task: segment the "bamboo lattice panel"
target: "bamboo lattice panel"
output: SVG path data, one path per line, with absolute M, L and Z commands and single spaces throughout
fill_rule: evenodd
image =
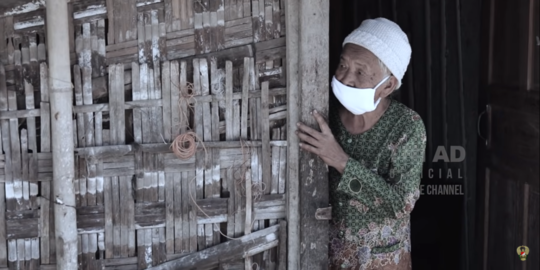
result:
M 72 0 L 69 6 L 72 13 L 70 47 L 74 101 L 73 123 L 76 161 L 74 185 L 76 193 L 80 269 L 143 269 L 176 259 L 195 260 L 199 251 L 214 252 L 213 247 L 236 238 L 261 230 L 277 235 L 271 227 L 285 218 L 286 155 L 285 122 L 286 118 L 285 49 L 283 2 L 271 1 L 220 0 L 216 1 L 167 0 L 83 1 Z M 0 21 L 0 48 L 0 212 L 0 269 L 55 269 L 54 202 L 52 190 L 51 118 L 56 116 L 50 111 L 44 9 L 38 6 L 35 10 L 7 11 Z M 274 269 L 278 263 L 280 240 L 267 237 L 242 251 L 222 256 L 229 261 L 206 265 L 203 269 L 245 269 L 245 264 L 257 266 L 261 269 Z M 172 152 L 171 144 L 176 137 L 192 130 L 198 137 L 197 151 L 188 159 L 180 159 Z

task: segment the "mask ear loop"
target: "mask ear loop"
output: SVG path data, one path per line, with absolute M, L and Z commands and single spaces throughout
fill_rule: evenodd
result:
M 376 85 L 373 89 L 375 89 L 375 90 L 388 80 L 392 75 L 390 75 L 388 76 L 381 81 L 380 83 Z

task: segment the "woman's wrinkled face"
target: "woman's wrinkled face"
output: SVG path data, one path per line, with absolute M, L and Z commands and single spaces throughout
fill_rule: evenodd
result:
M 373 88 L 387 76 L 383 71 L 378 59 L 372 52 L 360 46 L 353 44 L 346 44 L 343 49 L 339 64 L 335 73 L 336 79 L 347 86 L 357 88 Z M 385 97 L 392 92 L 387 89 L 388 87 L 392 87 L 395 80 L 388 80 L 377 89 L 375 96 L 375 101 L 380 97 Z

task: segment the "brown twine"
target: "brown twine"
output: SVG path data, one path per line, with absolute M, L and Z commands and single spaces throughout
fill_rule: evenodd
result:
M 185 160 L 190 158 L 196 153 L 197 147 L 196 141 L 197 135 L 193 131 L 188 131 L 188 132 L 178 135 L 174 140 L 171 145 L 174 154 L 180 159 Z
M 181 108 L 187 107 L 186 108 L 190 111 L 180 110 L 179 121 L 179 131 L 183 129 L 184 128 L 189 128 L 189 117 L 188 113 L 189 111 L 194 112 L 194 108 L 196 101 L 196 99 L 194 99 L 193 88 L 193 84 L 188 82 L 184 88 L 180 88 L 180 93 L 178 101 L 178 107 Z
M 187 132 L 179 134 L 174 140 L 171 145 L 174 155 L 183 160 L 193 157 L 197 151 L 197 144 L 200 143 L 205 152 L 205 164 L 207 164 L 208 154 L 203 142 L 197 135 L 195 132 L 188 130 Z M 241 166 L 242 172 L 235 182 L 235 187 L 244 191 L 244 195 L 240 192 L 240 196 L 245 196 L 245 185 L 248 157 L 245 150 L 247 146 L 250 155 L 251 151 L 251 147 L 245 145 L 244 141 L 240 139 L 243 161 Z M 193 84 L 187 83 L 186 87 L 187 91 L 179 90 L 181 91 L 178 103 L 180 109 L 186 107 L 193 112 L 196 101 L 193 94 Z M 252 183 L 253 195 L 253 203 L 257 202 L 261 197 L 263 195 L 266 188 L 263 182 Z M 188 118 L 187 112 L 183 110 L 180 110 L 180 125 L 179 130 L 185 128 L 189 129 Z M 191 190 L 188 188 L 189 196 L 193 204 L 202 214 L 208 218 L 210 217 L 196 202 Z M 240 237 L 234 237 L 228 236 L 221 231 L 217 224 L 213 223 L 214 228 L 224 237 L 231 240 L 240 239 Z M 197 177 L 193 177 L 190 181 L 189 187 L 196 178 Z M 252 227 L 256 220 L 253 219 L 250 226 Z M 254 265 L 258 268 L 258 265 Z

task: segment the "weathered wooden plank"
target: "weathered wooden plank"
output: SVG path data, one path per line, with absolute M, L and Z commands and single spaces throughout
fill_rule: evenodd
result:
M 137 267 L 138 269 L 142 269 L 147 268 L 148 264 L 148 260 L 146 256 L 146 245 L 145 230 L 141 229 L 137 230 L 137 253 L 138 251 L 137 258 Z
M 104 195 L 105 217 L 105 254 L 106 258 L 113 258 L 114 235 L 113 216 L 113 212 L 115 208 L 113 206 L 113 192 L 112 187 L 113 177 L 106 177 L 104 181 Z
M 214 28 L 215 33 L 215 37 L 213 37 L 217 40 L 215 46 L 214 50 L 222 50 L 224 47 L 224 32 L 226 28 L 225 27 L 225 16 L 224 5 L 223 0 L 221 0 L 215 4 L 218 6 L 216 7 L 217 11 L 216 11 L 215 15 L 217 18 L 212 17 L 212 21 L 216 21 L 217 19 L 217 25 L 215 29 Z
M 205 151 L 204 162 L 204 190 L 205 198 L 210 198 L 214 197 L 214 183 L 212 166 L 213 162 L 213 151 Z M 203 113 L 203 141 L 212 141 L 212 113 L 210 103 L 202 103 Z M 208 75 L 209 68 L 206 59 L 200 59 L 200 65 L 201 95 L 210 95 L 209 74 Z M 213 246 L 213 224 L 207 224 L 204 229 L 204 233 L 206 242 L 203 248 Z
M 120 189 L 120 224 L 116 227 L 120 227 L 120 256 L 124 257 L 133 256 L 135 245 L 135 240 L 130 238 L 135 236 L 134 231 L 135 227 L 134 222 L 134 200 L 133 196 L 131 180 L 131 176 L 121 176 L 118 178 Z
M 181 92 L 180 73 L 180 69 L 178 61 L 171 61 L 170 66 L 170 82 L 171 86 L 170 97 L 171 108 L 170 113 L 171 125 L 170 130 L 171 136 L 171 140 L 174 140 L 179 133 L 181 133 L 181 126 L 180 119 L 181 121 L 180 113 L 185 111 L 183 109 L 181 112 L 181 108 L 184 103 L 180 101 L 180 97 L 183 96 Z M 164 92 L 163 96 L 166 96 Z
M 273 39 L 276 39 L 280 37 L 281 33 L 281 18 L 280 1 L 278 0 L 273 0 L 272 5 L 272 9 L 273 15 L 272 13 L 273 29 L 273 33 L 270 34 L 273 35 Z
M 30 208 L 37 208 L 37 199 L 36 197 L 38 193 L 37 176 L 37 154 L 30 154 L 27 160 L 27 176 L 26 180 L 30 181 L 30 183 L 26 182 L 29 186 L 29 192 Z M 32 150 L 32 153 L 38 153 L 37 144 L 36 119 L 32 117 L 27 119 L 28 139 L 28 149 Z M 25 91 L 26 109 L 34 109 L 34 89 L 32 85 L 25 81 Z
M 150 228 L 151 229 L 146 229 L 144 230 L 145 244 L 144 254 L 147 265 L 147 267 L 150 267 L 153 263 L 153 258 L 152 239 L 152 231 L 154 231 Z
M 113 247 L 112 252 L 114 257 L 121 257 L 121 213 L 122 209 L 121 204 L 120 197 L 119 176 L 114 176 L 110 178 L 111 184 L 111 188 L 112 220 L 112 229 Z
M 110 111 L 109 116 L 110 114 L 111 129 L 111 142 L 113 145 L 118 144 L 123 144 L 125 141 L 125 128 L 124 121 L 125 123 L 124 99 L 124 71 L 123 66 L 119 65 L 113 65 L 109 67 L 109 74 L 110 78 L 109 85 L 110 92 L 109 95 L 110 99 L 109 101 Z
M 86 202 L 89 205 L 95 205 L 96 201 L 96 168 L 95 164 L 87 164 L 86 169 L 87 167 L 87 180 L 81 179 L 81 181 L 87 181 L 86 189 L 87 187 Z M 89 105 L 93 103 L 92 96 L 92 68 L 88 66 L 82 67 L 83 83 L 82 87 L 83 95 L 83 104 Z M 84 138 L 85 142 L 84 146 L 94 146 L 94 117 L 93 113 L 86 113 L 84 116 L 84 126 L 85 130 L 82 131 Z M 91 42 L 90 39 L 86 41 Z
M 278 242 L 279 224 L 260 231 L 214 246 L 203 251 L 188 255 L 184 257 L 164 263 L 153 268 L 157 270 L 192 268 L 201 269 L 213 265 L 217 261 L 231 261 L 235 259 L 244 258 L 256 254 L 273 247 L 277 246 Z
M 191 200 L 183 200 L 188 203 L 189 213 L 188 211 L 189 228 L 189 252 L 195 252 L 197 249 L 197 223 L 196 219 L 190 217 L 195 217 L 196 213 L 195 207 L 192 202 L 196 197 L 196 193 L 193 191 L 196 191 L 196 175 L 195 171 L 191 170 L 187 173 L 183 173 L 182 179 L 187 183 L 187 193 Z
M 178 229 L 182 228 L 181 237 L 176 237 L 176 240 L 181 239 L 179 244 L 175 245 L 180 249 L 175 249 L 175 253 L 186 253 L 191 251 L 191 245 L 190 241 L 191 233 L 191 226 L 192 222 L 196 227 L 196 221 L 192 217 L 190 220 L 190 211 L 192 211 L 190 208 L 192 195 L 194 196 L 190 187 L 194 179 L 189 179 L 189 172 L 182 172 L 177 181 L 181 182 L 181 194 L 178 198 L 181 208 L 180 212 L 181 216 L 179 222 L 174 222 L 176 224 L 180 223 L 180 227 Z
M 266 4 L 264 8 L 264 27 L 263 31 L 265 32 L 265 39 L 268 40 L 273 38 L 274 33 L 273 28 L 274 28 L 273 17 L 273 11 L 272 4 L 273 0 L 266 0 Z
M 74 180 L 76 199 L 76 204 L 84 206 L 86 205 L 86 179 L 82 177 L 86 176 L 86 168 L 84 160 L 78 159 L 76 162 L 78 166 L 78 170 L 76 172 L 76 177 Z M 82 82 L 81 69 L 79 65 L 75 65 L 73 68 L 73 73 L 75 93 L 75 105 L 83 105 L 83 91 Z M 85 134 L 85 127 L 84 114 L 78 112 L 76 124 L 77 130 L 76 134 L 77 138 L 75 146 L 78 147 L 85 147 L 86 141 L 84 138 Z M 78 34 L 77 41 L 77 52 L 80 53 L 80 60 L 81 64 L 84 61 L 81 50 L 82 50 L 82 37 Z
M 254 198 L 254 200 L 262 195 L 265 188 L 262 178 L 262 169 L 261 165 L 262 161 L 261 153 L 260 149 L 251 149 L 251 179 L 253 186 L 252 194 Z M 261 138 L 260 118 L 261 108 L 261 98 L 251 99 L 249 103 L 250 111 L 250 135 L 252 140 L 260 140 Z M 258 86 L 255 66 L 253 58 L 250 58 L 249 83 L 250 91 L 254 91 Z M 264 226 L 263 222 L 255 221 L 253 224 L 253 230 L 258 230 Z M 260 264 L 258 255 L 254 259 L 254 263 Z M 261 4 L 260 0 L 258 4 Z
M 159 228 L 153 228 L 151 229 L 152 235 L 152 265 L 155 265 L 160 263 L 159 243 Z
M 88 245 L 88 234 L 81 234 L 83 235 L 78 235 L 78 261 L 80 266 L 83 266 L 88 267 L 89 262 L 87 261 Z
M 279 195 L 285 193 L 285 189 L 287 176 L 288 169 L 287 164 L 287 147 L 280 147 L 279 170 L 278 191 Z M 283 130 L 285 129 L 284 126 L 280 132 L 285 133 Z M 285 138 L 284 134 L 282 134 L 281 138 L 285 139 Z
M 159 248 L 157 252 L 159 253 L 158 259 L 159 257 L 159 259 L 157 263 L 158 264 L 165 262 L 167 259 L 166 240 L 165 228 L 160 228 L 158 229 L 159 235 L 159 239 L 158 237 L 159 244 Z
M 316 122 L 310 113 L 315 109 L 322 115 L 327 115 L 328 107 L 328 95 L 324 89 L 328 89 L 328 78 L 319 74 L 328 74 L 328 9 L 328 2 L 309 2 L 302 0 L 298 2 L 286 2 L 287 30 L 287 81 L 289 106 L 287 110 L 289 114 L 287 131 L 288 135 L 288 178 L 287 188 L 289 209 L 287 214 L 289 226 L 288 230 L 289 240 L 288 252 L 289 268 L 317 268 L 328 263 L 328 223 L 318 221 L 313 217 L 317 208 L 326 207 L 328 203 L 328 192 L 317 192 L 314 196 L 314 190 L 327 190 L 328 186 L 326 166 L 321 160 L 306 152 L 298 152 L 298 143 L 297 136 L 293 133 L 296 129 L 295 124 L 300 121 L 311 126 L 316 126 Z M 300 251 L 300 242 L 313 247 Z M 301 101 L 300 105 L 293 101 Z
M 195 198 L 203 198 L 204 184 L 205 156 L 202 151 L 197 151 L 196 156 L 196 177 L 195 184 L 196 188 L 195 193 Z M 203 109 L 201 103 L 194 107 L 194 130 L 199 138 L 204 139 L 203 132 L 204 132 L 203 115 Z M 193 59 L 193 95 L 202 95 L 202 91 L 200 71 L 200 59 Z M 197 243 L 201 246 L 201 238 L 199 233 L 202 229 L 204 235 L 204 230 L 201 226 L 197 226 Z
M 244 235 L 250 235 L 254 224 L 252 216 L 253 196 L 252 191 L 253 185 L 251 168 L 246 169 L 244 178 L 245 182 L 245 218 Z M 252 267 L 252 257 L 245 257 L 245 264 L 247 270 Z M 252 155 L 252 161 L 252 165 L 254 159 Z
M 260 7 L 259 0 L 256 1 L 254 0 L 251 1 L 252 8 L 251 13 L 253 28 L 254 42 L 258 43 L 256 42 L 264 41 L 264 39 L 261 39 L 261 23 L 259 17 L 259 11 Z
M 51 231 L 50 220 L 53 218 L 51 214 L 52 210 L 50 198 L 51 190 L 49 182 L 42 182 L 41 185 L 40 214 L 41 218 L 40 219 L 40 243 L 41 247 L 40 250 L 41 264 L 50 264 L 50 246 L 55 241 L 51 241 L 50 229 Z M 46 63 L 40 63 L 40 83 L 41 101 L 40 108 L 41 112 L 40 116 L 40 136 L 41 152 L 51 152 L 50 111 L 48 87 L 48 69 Z M 39 167 L 39 162 L 37 162 L 36 167 Z M 36 150 L 36 159 L 38 156 Z
M 7 266 L 8 252 L 6 244 L 7 242 L 6 234 L 6 230 L 5 226 L 0 226 L 0 266 Z M 3 213 L 7 212 L 6 211 L 5 196 L 5 186 L 4 184 L 0 184 L 0 214 L 0 224 L 5 224 L 5 216 Z M 0 87 L 2 87 L 2 82 L 3 78 L 0 78 Z M 0 151 L 3 151 L 2 147 L 3 148 L 1 142 L 0 144 Z M 0 143 L 1 141 L 2 134 L 0 131 Z M 0 68 L 2 68 L 2 64 L 0 62 Z M 0 74 L 1 77 L 3 75 L 1 74 Z
M 243 3 L 242 2 L 243 8 L 243 16 L 246 18 L 250 18 L 251 12 L 251 0 L 243 0 Z
M 180 7 L 180 0 L 166 0 L 164 1 L 165 11 L 165 18 L 167 25 L 167 32 L 178 31 L 180 28 L 179 16 L 180 10 L 179 5 Z
M 130 237 L 135 235 L 131 233 L 134 228 L 134 206 L 133 189 L 131 180 L 132 178 L 128 176 L 119 176 L 120 196 L 120 206 L 121 210 L 120 219 L 121 236 L 120 234 L 121 246 L 120 255 L 123 257 L 131 256 L 130 252 L 134 247 L 130 247 L 130 243 L 131 241 Z
M 9 134 L 5 138 L 9 140 L 10 144 L 11 152 L 11 170 L 13 182 L 11 183 L 6 183 L 6 209 L 18 209 L 17 203 L 22 199 L 22 183 L 21 179 L 22 175 L 21 156 L 20 142 L 18 128 L 18 119 L 9 119 Z M 16 93 L 13 91 L 7 91 L 7 100 L 8 110 L 12 111 L 17 110 L 16 97 Z
M 174 201 L 173 202 L 172 225 L 166 225 L 169 226 L 174 226 L 174 232 L 172 240 L 173 242 L 173 253 L 183 253 L 187 248 L 189 229 L 187 217 L 187 208 L 182 200 L 184 199 L 183 194 L 185 193 L 183 188 L 188 186 L 182 182 L 182 173 L 169 173 L 170 179 L 167 183 L 169 185 L 173 185 L 168 187 L 172 191 L 166 196 L 171 196 L 170 200 Z M 186 213 L 186 220 L 184 220 L 184 213 Z M 171 238 L 168 232 L 167 234 L 167 238 Z M 166 215 L 170 215 L 168 211 Z M 168 249 L 168 254 L 169 252 L 169 246 Z M 169 217 L 167 216 L 167 221 Z
M 22 171 L 21 184 L 22 195 L 21 199 L 18 203 L 19 208 L 23 209 L 31 207 L 29 199 L 30 199 L 30 193 L 28 179 L 28 133 L 26 129 L 22 129 L 20 132 L 21 162 Z
M 163 137 L 166 142 L 170 142 L 173 138 L 172 133 L 172 103 L 176 103 L 179 101 L 173 99 L 171 93 L 173 88 L 172 87 L 171 64 L 167 61 L 162 64 L 163 75 L 162 86 L 162 94 L 164 98 L 163 108 L 162 112 L 163 112 L 162 120 L 163 118 Z
M 228 61 L 226 62 L 225 93 L 225 108 L 226 134 L 225 136 L 226 140 L 234 140 L 235 129 L 233 115 L 234 110 L 232 97 L 233 93 L 233 67 L 232 62 Z M 226 168 L 226 180 L 228 183 L 228 190 L 229 194 L 228 203 L 228 212 L 227 231 L 227 235 L 231 237 L 235 237 L 235 200 L 237 200 L 236 183 L 234 176 L 233 168 L 229 167 L 230 168 Z
M 271 147 L 271 173 L 272 177 L 271 180 L 270 193 L 273 194 L 277 194 L 278 187 L 279 181 L 279 169 L 280 147 L 272 146 Z M 272 139 L 274 140 L 278 139 L 280 135 L 279 130 L 279 128 L 274 128 L 272 131 Z M 277 224 L 278 220 L 270 220 L 269 222 L 270 226 Z
M 242 91 L 241 114 L 241 131 L 240 135 L 241 139 L 245 140 L 249 139 L 247 137 L 248 128 L 249 100 L 248 92 L 249 93 L 250 58 L 245 57 L 244 60 L 244 68 L 242 86 Z
M 38 226 L 39 228 L 39 220 L 36 216 L 36 218 L 16 219 L 10 219 L 6 220 L 6 235 L 7 239 L 21 239 L 38 237 L 39 231 Z
M 279 223 L 280 227 L 279 232 L 278 247 L 277 270 L 286 270 L 287 268 L 287 221 L 281 219 Z
M 181 209 L 181 204 L 175 207 L 174 199 L 175 191 L 178 190 L 178 195 L 181 196 L 181 191 L 180 187 L 175 187 L 175 176 L 179 175 L 179 173 L 165 173 L 165 190 L 166 224 L 166 253 L 170 254 L 174 253 L 175 247 L 175 240 L 177 237 L 177 233 L 175 233 L 175 216 L 181 216 L 181 212 L 177 215 L 175 215 L 175 209 Z M 180 233 L 182 228 L 179 228 Z M 181 239 L 181 237 L 178 238 Z
M 104 203 L 103 192 L 104 187 L 103 168 L 103 160 L 98 160 L 96 167 L 96 204 L 100 205 Z M 103 145 L 103 121 L 101 112 L 97 112 L 94 114 L 95 134 L 95 145 L 98 147 Z
M 19 267 L 25 270 L 25 239 L 18 239 L 16 240 L 17 250 L 17 257 L 18 259 L 17 264 L 21 266 Z
M 264 81 L 262 84 L 261 98 L 260 117 L 259 122 L 261 126 L 262 152 L 262 178 L 265 188 L 265 193 L 269 194 L 271 190 L 272 176 L 272 170 L 271 172 L 272 164 L 272 160 L 270 148 L 270 139 L 269 116 L 269 99 L 268 95 L 269 83 Z
M 17 266 L 17 241 L 12 239 L 13 240 L 8 240 L 7 244 L 8 248 L 8 267 L 11 268 L 16 268 Z
M 287 160 L 289 168 L 288 171 L 288 179 L 295 179 L 288 183 L 287 194 L 288 194 L 287 225 L 287 233 L 289 236 L 287 243 L 287 265 L 286 269 L 296 269 L 301 267 L 300 260 L 300 247 L 301 243 L 300 236 L 299 188 L 298 179 L 299 175 L 298 166 L 299 153 L 297 136 L 293 133 L 296 128 L 296 124 L 300 120 L 298 112 L 300 105 L 295 101 L 299 100 L 300 87 L 299 80 L 299 42 L 300 44 L 299 29 L 300 25 L 298 15 L 300 11 L 300 1 L 284 2 L 287 22 L 286 33 L 287 73 L 288 98 L 287 107 L 288 114 L 287 127 L 288 135 Z
M 31 247 L 30 246 L 31 255 L 29 256 L 30 258 L 30 264 L 29 269 L 31 270 L 38 269 L 40 264 L 39 262 L 40 256 L 40 252 L 39 248 L 40 246 L 39 242 L 39 238 L 34 238 L 29 240 Z
M 107 2 L 112 4 L 114 9 L 114 16 L 109 17 L 109 23 L 113 22 L 114 30 L 114 39 L 110 38 L 109 41 L 111 43 L 121 43 L 127 41 L 133 40 L 136 38 L 137 24 L 137 15 L 136 0 L 127 0 L 125 1 L 115 1 Z

